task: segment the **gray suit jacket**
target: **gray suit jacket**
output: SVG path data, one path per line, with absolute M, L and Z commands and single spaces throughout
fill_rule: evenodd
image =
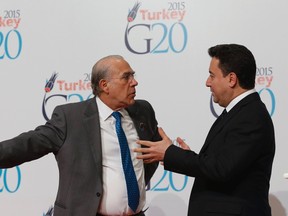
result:
M 57 161 L 59 172 L 59 186 L 54 208 L 54 216 L 95 216 L 97 212 L 102 193 L 102 156 L 99 115 L 95 97 L 86 101 L 58 106 L 55 109 L 50 120 L 44 125 L 38 127 L 34 130 L 21 134 L 17 137 L 0 143 L 0 167 L 5 168 L 12 167 L 28 161 L 34 160 L 47 154 L 53 152 Z M 134 123 L 140 139 L 145 140 L 157 141 L 161 139 L 158 133 L 157 124 L 154 111 L 152 107 L 147 101 L 141 100 L 136 100 L 135 104 L 127 109 Z M 147 184 L 157 168 L 158 163 L 145 165 L 145 180 Z
M 214 216 L 271 216 L 271 210 L 268 202 L 269 184 L 271 174 L 272 164 L 275 152 L 275 141 L 273 124 L 270 116 L 260 98 L 257 92 L 247 96 L 234 106 L 222 120 L 218 118 L 213 125 L 199 154 L 192 151 L 186 151 L 172 145 L 167 149 L 164 160 L 165 169 L 195 177 L 194 183 L 190 198 L 188 213 L 189 216 L 204 216 L 209 215 Z

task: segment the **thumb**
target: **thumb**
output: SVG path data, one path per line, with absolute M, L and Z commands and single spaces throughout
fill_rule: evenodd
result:
M 169 138 L 161 127 L 160 128 L 159 126 L 158 131 L 163 140 L 170 140 L 170 138 Z
M 186 144 L 182 138 L 178 137 L 177 138 L 177 142 L 178 142 L 180 147 L 185 150 L 190 150 L 190 147 Z

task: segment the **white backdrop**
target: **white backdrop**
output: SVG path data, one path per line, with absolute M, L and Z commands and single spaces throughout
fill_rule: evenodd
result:
M 124 56 L 136 72 L 139 85 L 137 89 L 137 98 L 147 99 L 154 107 L 159 123 L 169 135 L 172 140 L 179 136 L 185 139 L 192 149 L 199 152 L 210 127 L 215 119 L 210 108 L 210 92 L 205 86 L 210 59 L 207 53 L 208 47 L 222 43 L 238 43 L 247 46 L 254 54 L 257 62 L 258 70 L 256 81 L 256 88 L 265 102 L 275 124 L 276 139 L 277 145 L 271 181 L 270 198 L 273 216 L 287 216 L 288 202 L 288 182 L 282 175 L 288 171 L 287 160 L 287 127 L 286 122 L 288 106 L 286 97 L 288 76 L 287 49 L 288 32 L 286 23 L 288 19 L 287 9 L 288 4 L 287 0 L 277 0 L 231 1 L 227 0 L 209 1 L 198 0 L 190 1 L 174 1 L 160 0 L 156 1 L 140 0 L 136 17 L 130 16 L 129 23 L 127 18 L 136 1 L 119 0 L 91 1 L 93 0 L 39 1 L 2 0 L 0 12 L 0 96 L 1 100 L 0 113 L 0 140 L 8 139 L 44 123 L 43 101 L 45 99 L 44 110 L 49 118 L 55 105 L 87 99 L 91 93 L 89 87 L 89 79 L 92 66 L 101 57 L 112 54 L 119 54 Z M 18 167 L 0 170 L 0 214 L 9 216 L 28 215 L 42 216 L 54 202 L 57 190 L 58 172 L 54 156 L 50 154 L 36 161 L 30 162 Z M 147 215 L 167 216 L 186 215 L 189 196 L 193 182 L 192 178 L 164 171 L 160 166 L 151 182 L 147 203 Z M 54 72 L 58 74 L 52 92 L 45 92 L 44 86 Z M 221 109 L 215 104 L 216 113 Z

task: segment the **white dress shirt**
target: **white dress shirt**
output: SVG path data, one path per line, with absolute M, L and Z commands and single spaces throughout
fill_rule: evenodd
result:
M 232 100 L 226 108 L 227 113 L 228 112 L 240 101 L 247 96 L 257 91 L 255 89 L 251 89 L 249 90 L 248 90 L 238 96 Z
M 112 116 L 113 110 L 107 106 L 96 96 L 96 101 L 98 106 L 100 123 L 101 130 L 102 152 L 103 182 L 103 193 L 99 208 L 98 213 L 111 216 L 118 216 L 136 214 L 128 207 L 128 201 L 125 177 L 122 165 L 120 147 L 115 128 L 116 119 Z M 141 146 L 135 142 L 139 139 L 139 138 L 133 122 L 125 108 L 118 111 L 122 114 L 122 126 L 126 136 L 130 150 L 131 157 L 139 187 L 140 197 L 139 205 L 136 212 L 137 213 L 143 209 L 145 205 L 146 196 L 143 161 L 136 159 L 137 153 L 133 152 L 133 149 Z

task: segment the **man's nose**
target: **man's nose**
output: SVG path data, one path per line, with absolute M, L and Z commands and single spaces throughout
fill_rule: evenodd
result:
M 206 83 L 206 87 L 210 87 L 211 85 L 210 79 L 208 78 L 207 77 Z
M 135 78 L 134 76 L 131 83 L 131 85 L 136 86 L 138 85 L 138 82 Z

